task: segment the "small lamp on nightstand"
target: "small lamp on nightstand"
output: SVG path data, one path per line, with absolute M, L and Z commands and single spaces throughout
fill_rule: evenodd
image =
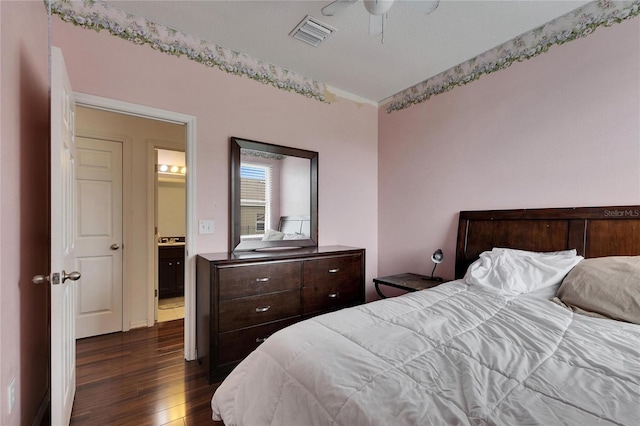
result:
M 437 265 L 443 261 L 444 257 L 443 253 L 441 249 L 439 249 L 435 251 L 431 257 L 431 261 L 434 263 L 434 267 L 432 271 L 431 275 L 429 279 L 431 280 L 438 281 L 442 281 L 442 278 L 438 277 L 434 277 L 434 275 Z

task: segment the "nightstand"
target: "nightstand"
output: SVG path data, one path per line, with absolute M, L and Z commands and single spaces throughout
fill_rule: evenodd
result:
M 405 273 L 378 278 L 373 279 L 376 291 L 381 298 L 387 298 L 380 290 L 379 285 L 385 285 L 391 287 L 398 288 L 407 291 L 412 292 L 431 288 L 443 283 L 443 279 L 439 277 L 429 277 L 412 273 Z

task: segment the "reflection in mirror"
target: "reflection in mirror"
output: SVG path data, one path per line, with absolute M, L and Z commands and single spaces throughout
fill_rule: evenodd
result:
M 310 228 L 297 228 L 289 223 L 289 229 L 281 229 L 281 217 L 292 216 L 310 218 L 310 160 L 308 159 L 247 149 L 241 149 L 240 186 L 241 239 L 294 239 L 302 236 L 309 238 Z
M 317 245 L 317 153 L 309 151 L 235 138 L 231 138 L 231 225 L 230 251 L 236 251 L 313 246 Z

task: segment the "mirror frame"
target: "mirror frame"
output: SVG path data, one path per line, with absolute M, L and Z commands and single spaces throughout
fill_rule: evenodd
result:
M 229 252 L 234 252 L 264 250 L 281 250 L 305 247 L 318 247 L 318 152 L 288 147 L 236 137 L 230 137 L 230 182 L 229 219 L 230 223 L 229 230 Z M 240 200 L 240 165 L 241 159 L 240 155 L 243 148 L 277 154 L 310 159 L 310 238 L 297 240 L 255 241 L 241 241 Z

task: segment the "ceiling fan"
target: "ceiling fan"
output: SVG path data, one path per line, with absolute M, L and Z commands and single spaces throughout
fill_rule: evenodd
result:
M 370 35 L 382 35 L 382 42 L 384 42 L 384 29 L 387 13 L 394 4 L 396 0 L 363 0 L 364 5 L 370 16 L 369 31 Z M 416 11 L 426 15 L 434 11 L 439 6 L 439 0 L 397 0 L 398 3 L 408 6 Z M 320 10 L 324 16 L 333 16 L 340 12 L 347 7 L 359 0 L 336 0 Z

